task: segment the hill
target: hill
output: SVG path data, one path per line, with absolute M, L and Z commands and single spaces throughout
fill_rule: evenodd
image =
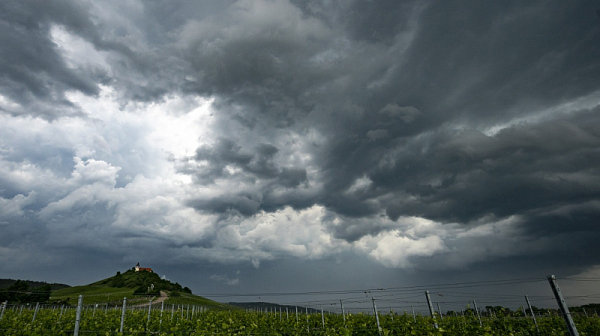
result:
M 159 275 L 151 271 L 137 271 L 133 268 L 123 273 L 117 272 L 115 276 L 101 280 L 90 285 L 95 286 L 99 286 L 134 289 L 134 294 L 147 295 L 159 295 L 161 291 L 182 292 L 191 294 L 191 290 L 187 287 L 183 287 L 178 283 L 173 283 L 165 279 L 161 279 Z
M 161 296 L 161 292 L 167 295 L 166 304 L 187 304 L 203 306 L 209 306 L 213 308 L 228 308 L 228 306 L 193 294 L 188 287 L 182 287 L 179 283 L 160 278 L 159 274 L 149 271 L 137 271 L 133 268 L 123 273 L 117 272 L 114 276 L 94 282 L 88 285 L 71 287 L 53 291 L 50 299 L 55 302 L 74 304 L 76 303 L 79 295 L 83 295 L 85 304 L 117 305 L 122 303 L 124 297 L 126 297 L 129 304 L 137 305 L 147 303 L 149 298 Z

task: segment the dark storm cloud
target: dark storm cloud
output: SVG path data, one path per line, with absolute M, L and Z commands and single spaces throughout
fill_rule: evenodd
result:
M 244 192 L 225 190 L 226 195 L 220 196 L 212 196 L 207 199 L 193 201 L 189 203 L 197 209 L 210 212 L 221 213 L 234 210 L 245 216 L 253 215 L 266 208 L 272 211 L 288 204 L 277 205 L 269 202 L 263 204 L 264 199 L 276 188 L 296 188 L 307 181 L 307 174 L 305 169 L 290 167 L 281 167 L 276 163 L 275 158 L 279 150 L 271 144 L 260 144 L 250 151 L 244 149 L 231 139 L 220 138 L 211 146 L 204 146 L 197 149 L 195 159 L 196 165 L 188 163 L 181 167 L 180 171 L 192 175 L 199 184 L 205 185 L 214 183 L 219 179 L 226 179 L 250 185 L 264 185 L 258 190 L 251 192 Z
M 278 151 L 276 147 L 270 144 L 259 144 L 252 152 L 243 150 L 235 141 L 225 138 L 219 138 L 213 146 L 204 146 L 198 149 L 195 157 L 196 161 L 200 163 L 200 167 L 192 171 L 188 170 L 187 173 L 193 173 L 200 183 L 211 183 L 218 178 L 235 177 L 237 174 L 236 170 L 230 171 L 226 168 L 229 166 L 241 169 L 249 178 L 268 179 L 278 179 L 284 186 L 294 187 L 306 180 L 306 172 L 302 169 L 297 169 L 285 167 L 280 167 L 275 163 L 274 158 Z
M 413 196 L 410 200 L 399 197 L 398 202 L 388 207 L 386 212 L 393 218 L 406 214 L 417 215 L 443 221 L 468 222 L 489 214 L 501 217 L 517 214 L 526 214 L 535 209 L 556 207 L 565 204 L 575 204 L 595 199 L 600 196 L 597 188 L 600 178 L 597 163 L 600 159 L 600 127 L 598 109 L 581 114 L 572 120 L 551 121 L 531 126 L 519 126 L 506 129 L 494 136 L 489 136 L 477 131 L 461 131 L 436 135 L 437 139 L 433 147 L 427 149 L 429 153 L 405 157 L 392 167 L 374 171 L 370 175 L 374 182 L 374 188 L 387 186 L 391 190 L 398 190 Z M 410 167 L 403 166 L 402 162 L 412 163 L 417 162 L 418 173 L 413 173 Z
M 432 253 L 496 244 L 506 236 L 451 240 L 453 232 L 513 218 L 521 240 L 457 266 L 505 255 L 527 254 L 530 250 L 506 251 L 524 241 L 533 241 L 537 252 L 562 239 L 580 255 L 595 248 L 600 190 L 600 121 L 597 103 L 600 87 L 600 23 L 594 2 L 449 2 L 244 0 L 193 2 L 80 2 L 8 1 L 0 3 L 0 103 L 6 114 L 36 116 L 54 120 L 80 113 L 80 106 L 67 98 L 73 90 L 97 99 L 104 85 L 111 87 L 120 106 L 160 103 L 172 96 L 212 98 L 211 141 L 204 139 L 192 156 L 173 159 L 179 172 L 191 176 L 194 185 L 184 191 L 169 190 L 170 197 L 152 197 L 169 187 L 141 176 L 146 162 L 156 158 L 140 148 L 101 158 L 116 183 L 93 187 L 70 176 L 75 147 L 13 144 L 0 152 L 2 161 L 34 176 L 47 170 L 55 174 L 55 185 L 42 186 L 21 181 L 18 173 L 0 176 L 0 195 L 11 213 L 31 211 L 48 206 L 40 218 L 48 229 L 65 235 L 80 223 L 91 233 L 94 227 L 117 225 L 119 232 L 102 232 L 107 239 L 124 234 L 141 246 L 175 227 L 184 233 L 160 245 L 174 247 L 171 256 L 193 261 L 192 252 L 175 250 L 182 246 L 200 246 L 216 260 L 232 260 L 239 244 L 256 247 L 255 255 L 307 255 L 308 244 L 335 237 L 351 244 L 397 230 L 405 217 L 421 217 L 445 224 L 435 240 L 431 235 L 394 236 L 374 252 L 392 267 L 410 266 L 410 260 L 389 260 L 390 245 L 421 243 L 417 258 L 435 269 Z M 281 246 L 267 239 L 281 232 L 259 230 L 249 236 L 232 232 L 243 222 L 278 213 L 290 218 L 291 210 L 307 210 L 288 228 L 318 223 L 325 229 L 301 242 L 281 240 Z M 89 51 L 101 55 L 104 65 L 88 63 L 87 55 L 72 61 L 51 34 L 58 26 L 68 38 L 81 39 Z M 110 144 L 136 142 L 147 131 L 110 125 L 116 135 Z M 35 228 L 28 224 L 9 232 L 12 239 Z M 588 240 L 576 247 L 577 238 L 587 234 Z M 109 251 L 111 246 L 97 246 L 98 250 Z M 67 249 L 80 243 L 66 241 Z M 223 247 L 212 255 L 210 247 Z M 23 224 L 34 221 L 23 216 Z
M 241 104 L 245 113 L 241 124 L 254 129 L 258 123 L 299 130 L 308 125 L 317 129 L 326 137 L 325 142 L 313 150 L 323 188 L 309 200 L 297 196 L 288 206 L 299 207 L 321 204 L 341 215 L 357 218 L 385 213 L 394 220 L 402 216 L 421 216 L 443 222 L 472 223 L 485 216 L 505 217 L 516 214 L 526 217 L 543 208 L 584 202 L 598 197 L 597 179 L 598 141 L 595 112 L 535 124 L 509 127 L 490 137 L 480 130 L 599 91 L 600 65 L 600 30 L 593 3 L 474 3 L 457 5 L 448 2 L 410 3 L 357 1 L 336 6 L 328 17 L 322 12 L 333 8 L 316 2 L 297 5 L 304 15 L 298 15 L 293 8 L 283 6 L 286 17 L 295 19 L 293 28 L 241 5 L 209 25 L 196 24 L 188 56 L 199 77 L 188 89 L 216 94 L 224 102 Z M 275 171 L 256 154 L 254 176 L 271 177 Z M 250 157 L 238 153 L 228 158 L 250 174 Z M 198 171 L 222 177 L 225 161 L 216 166 Z M 255 20 L 247 31 L 238 30 L 235 18 L 243 22 L 249 15 Z M 372 183 L 365 188 L 348 192 L 356 181 L 366 176 Z M 268 191 L 254 190 L 262 196 L 263 209 L 270 209 Z M 311 22 L 314 28 L 307 33 L 299 28 Z M 227 33 L 213 28 L 220 25 L 232 27 Z M 239 197 L 231 197 L 231 207 L 237 207 Z M 228 200 L 220 198 L 219 207 Z

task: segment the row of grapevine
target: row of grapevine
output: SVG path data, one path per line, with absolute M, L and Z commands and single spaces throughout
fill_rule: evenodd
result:
M 439 328 L 434 328 L 434 321 L 430 316 L 388 313 L 374 315 L 364 314 L 305 314 L 302 309 L 289 313 L 241 310 L 219 311 L 183 306 L 160 306 L 164 309 L 150 309 L 141 307 L 125 309 L 123 331 L 120 332 L 123 313 L 120 307 L 105 307 L 101 309 L 94 305 L 82 308 L 79 329 L 81 335 L 270 335 L 468 335 L 568 335 L 567 327 L 559 316 L 550 315 L 538 318 L 539 334 L 531 318 L 511 318 L 487 316 L 482 317 L 481 324 L 476 316 L 465 315 L 449 316 L 437 320 Z M 34 308 L 15 305 L 9 305 L 3 309 L 0 324 L 0 335 L 74 335 L 76 320 L 76 308 L 49 306 Z M 593 316 L 574 316 L 580 335 L 600 335 L 600 318 Z M 380 329 L 378 330 L 376 316 L 379 320 Z

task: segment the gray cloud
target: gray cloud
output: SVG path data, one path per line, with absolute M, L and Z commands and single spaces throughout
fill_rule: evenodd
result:
M 556 263 L 573 274 L 595 265 L 597 259 L 566 256 L 567 250 L 578 256 L 597 254 L 600 181 L 599 170 L 600 25 L 595 2 L 468 3 L 405 1 L 182 1 L 172 2 L 135 2 L 11 1 L 0 3 L 0 131 L 5 135 L 0 141 L 0 261 L 18 254 L 31 244 L 37 251 L 21 254 L 23 266 L 38 253 L 52 252 L 68 261 L 75 250 L 84 255 L 105 255 L 124 264 L 144 256 L 177 264 L 245 262 L 260 267 L 293 257 L 295 263 L 355 253 L 391 268 L 413 268 L 435 272 L 482 265 L 486 260 L 507 264 L 526 254 L 537 261 L 549 261 L 544 253 L 560 242 L 566 253 Z M 243 276 L 230 279 L 219 274 L 233 274 L 217 267 L 205 271 L 206 278 L 244 286 Z

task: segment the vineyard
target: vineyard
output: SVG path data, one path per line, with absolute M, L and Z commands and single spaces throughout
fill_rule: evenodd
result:
M 238 310 L 207 310 L 202 307 L 179 305 L 159 305 L 151 309 L 143 307 L 128 308 L 123 315 L 122 307 L 91 305 L 82 308 L 79 326 L 79 335 L 344 335 L 380 335 L 418 335 L 569 335 L 561 317 L 554 314 L 537 318 L 537 328 L 532 319 L 527 317 L 504 317 L 484 316 L 479 319 L 474 315 L 439 316 L 435 322 L 430 316 L 414 315 L 410 313 L 378 312 L 378 316 L 364 313 L 351 314 L 347 313 L 343 314 L 320 313 L 306 314 L 299 310 L 260 311 Z M 39 306 L 9 305 L 5 308 L 0 324 L 0 334 L 5 335 L 74 335 L 76 321 L 76 309 L 56 306 Z M 596 316 L 574 316 L 580 335 L 597 335 L 600 330 L 600 319 Z M 376 327 L 379 319 L 380 330 Z M 436 321 L 439 328 L 433 327 Z
M 381 289 L 296 293 L 312 299 L 283 306 L 261 302 L 240 307 L 220 303 L 190 294 L 179 294 L 172 298 L 151 296 L 127 296 L 120 302 L 110 298 L 120 292 L 82 287 L 90 297 L 79 294 L 76 306 L 60 299 L 52 303 L 0 303 L 0 335 L 246 335 L 501 335 L 600 335 L 599 304 L 590 304 L 569 310 L 553 275 L 547 278 L 555 296 L 542 295 L 530 296 L 537 302 L 555 301 L 560 309 L 540 308 L 531 305 L 529 296 L 504 293 L 476 293 L 476 287 L 496 288 L 517 283 L 538 285 L 543 279 L 520 279 L 448 284 L 431 286 L 435 291 L 423 290 L 423 286 L 401 287 Z M 484 304 L 491 304 L 495 300 L 506 303 L 527 302 L 515 310 L 499 306 L 486 305 L 484 309 L 478 308 L 475 296 Z M 64 296 L 72 295 L 77 289 L 62 290 Z M 292 293 L 262 293 L 262 295 L 284 296 Z M 566 279 L 565 281 L 596 281 L 600 279 Z M 583 297 L 594 300 L 599 294 L 590 294 Z M 453 309 L 460 309 L 442 311 L 439 303 Z M 435 311 L 431 294 L 437 299 Z M 386 305 L 386 309 L 377 309 L 377 304 Z M 332 301 L 331 295 L 339 297 Z M 112 300 L 102 302 L 101 298 Z

